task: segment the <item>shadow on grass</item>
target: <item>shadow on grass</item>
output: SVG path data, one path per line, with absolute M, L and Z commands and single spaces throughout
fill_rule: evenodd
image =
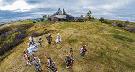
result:
M 131 38 L 121 35 L 117 34 L 113 34 L 113 37 L 120 40 L 129 42 L 133 42 L 135 41 Z

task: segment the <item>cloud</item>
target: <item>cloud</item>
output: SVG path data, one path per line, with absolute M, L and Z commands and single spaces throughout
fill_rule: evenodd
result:
M 39 15 L 48 14 L 52 14 L 57 11 L 58 8 L 65 8 L 66 11 L 70 14 L 76 16 L 85 15 L 89 9 L 90 10 L 91 10 L 94 16 L 99 17 L 111 18 L 113 19 L 117 17 L 117 18 L 124 19 L 125 16 L 125 19 L 135 19 L 135 15 L 134 4 L 135 0 L 104 0 L 0 0 L 0 10 L 5 11 L 9 11 L 9 15 L 10 14 L 8 17 L 13 15 L 17 16 L 13 18 L 19 18 L 21 15 L 25 15 L 22 17 L 24 18 L 33 17 L 37 17 Z M 0 15 L 1 18 L 2 17 L 4 15 Z M 18 13 L 19 11 L 19 14 L 16 14 Z M 20 13 L 21 11 L 23 13 Z M 6 17 L 5 15 L 4 19 Z
M 114 10 L 119 9 L 125 7 L 134 1 L 135 0 L 123 0 L 125 1 L 121 0 L 101 0 L 103 1 L 91 0 L 89 3 L 88 0 L 83 0 L 86 1 L 84 5 L 84 8 L 91 8 L 95 10 Z
M 109 11 L 118 9 L 125 6 L 130 3 L 134 1 L 135 0 L 123 0 L 125 1 L 121 0 L 0 0 L 0 10 L 7 10 L 16 11 L 20 11 L 24 12 L 25 11 L 29 11 L 34 8 L 55 8 L 55 9 L 60 7 L 65 8 L 69 10 L 74 10 L 72 9 L 80 11 L 83 9 L 83 10 L 86 9 L 88 10 L 89 9 L 96 11 L 96 10 L 100 11 L 104 10 Z M 3 5 L 6 3 L 11 3 L 9 4 Z
M 101 6 L 103 9 L 108 10 L 112 10 L 122 8 L 133 2 L 133 0 L 123 0 L 125 1 L 121 0 L 117 0 L 113 1 L 110 1 L 110 2 L 106 4 Z
M 0 10 L 4 10 L 17 11 L 17 12 L 22 11 L 20 12 L 30 11 L 31 9 L 37 7 L 34 5 L 30 5 L 24 0 L 17 0 L 12 3 L 13 4 L 3 5 L 3 1 L 1 0 L 0 2 L 1 2 L 0 6 Z
M 3 4 L 3 1 L 1 0 L 0 1 L 0 6 L 4 5 Z

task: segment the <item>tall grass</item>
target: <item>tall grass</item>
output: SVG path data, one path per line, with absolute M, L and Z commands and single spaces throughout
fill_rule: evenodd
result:
M 77 72 L 134 72 L 135 70 L 135 60 L 134 62 L 135 56 L 135 52 L 134 54 L 135 48 L 135 34 L 121 29 L 122 28 L 117 27 L 113 27 L 113 26 L 96 21 L 95 22 L 91 22 L 87 21 L 89 22 L 59 22 L 52 24 L 40 23 L 42 24 L 36 24 L 27 30 L 27 34 L 31 34 L 34 32 L 39 33 L 43 33 L 45 30 L 45 34 L 49 33 L 48 32 L 52 34 L 53 40 L 52 45 L 48 45 L 46 40 L 45 37 L 47 35 L 42 34 L 41 36 L 43 40 L 43 47 L 39 47 L 39 51 L 35 53 L 41 59 L 43 70 L 44 72 L 48 72 L 47 71 L 46 65 L 47 59 L 44 55 L 46 51 L 50 57 L 55 61 L 59 72 L 72 72 L 70 71 Z M 34 67 L 25 66 L 25 64 L 22 58 L 23 51 L 27 48 L 28 38 L 26 37 L 23 42 L 14 48 L 11 54 L 0 63 L 0 71 L 3 72 L 11 72 L 15 71 L 22 72 L 34 72 Z M 66 70 L 64 61 L 65 55 L 69 52 L 69 48 L 73 47 L 71 48 L 73 48 L 74 59 L 75 61 L 72 69 L 67 69 Z M 87 52 L 85 57 L 83 59 L 79 54 L 80 47 L 84 44 L 86 44 L 88 52 Z M 62 43 L 60 44 L 55 44 L 55 40 L 57 33 L 60 33 L 62 37 Z M 36 40 L 38 40 L 38 36 L 36 36 Z

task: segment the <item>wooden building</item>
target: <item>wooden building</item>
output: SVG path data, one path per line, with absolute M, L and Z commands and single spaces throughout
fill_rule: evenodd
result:
M 66 13 L 64 9 L 63 10 L 62 12 L 60 8 L 59 7 L 58 11 L 49 17 L 48 20 L 53 21 L 73 21 L 74 19 L 74 17 Z

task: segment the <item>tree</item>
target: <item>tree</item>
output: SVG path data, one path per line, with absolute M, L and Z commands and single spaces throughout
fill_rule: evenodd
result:
M 127 21 L 124 22 L 127 24 L 131 23 L 127 20 Z
M 47 15 L 44 15 L 43 18 L 47 18 Z
M 88 19 L 89 21 L 91 18 L 91 14 L 93 13 L 89 10 L 86 16 Z
M 98 20 L 101 21 L 103 24 L 105 20 L 103 17 L 102 17 Z
M 45 14 L 43 17 L 44 20 L 47 20 L 48 18 L 47 14 L 46 16 Z

